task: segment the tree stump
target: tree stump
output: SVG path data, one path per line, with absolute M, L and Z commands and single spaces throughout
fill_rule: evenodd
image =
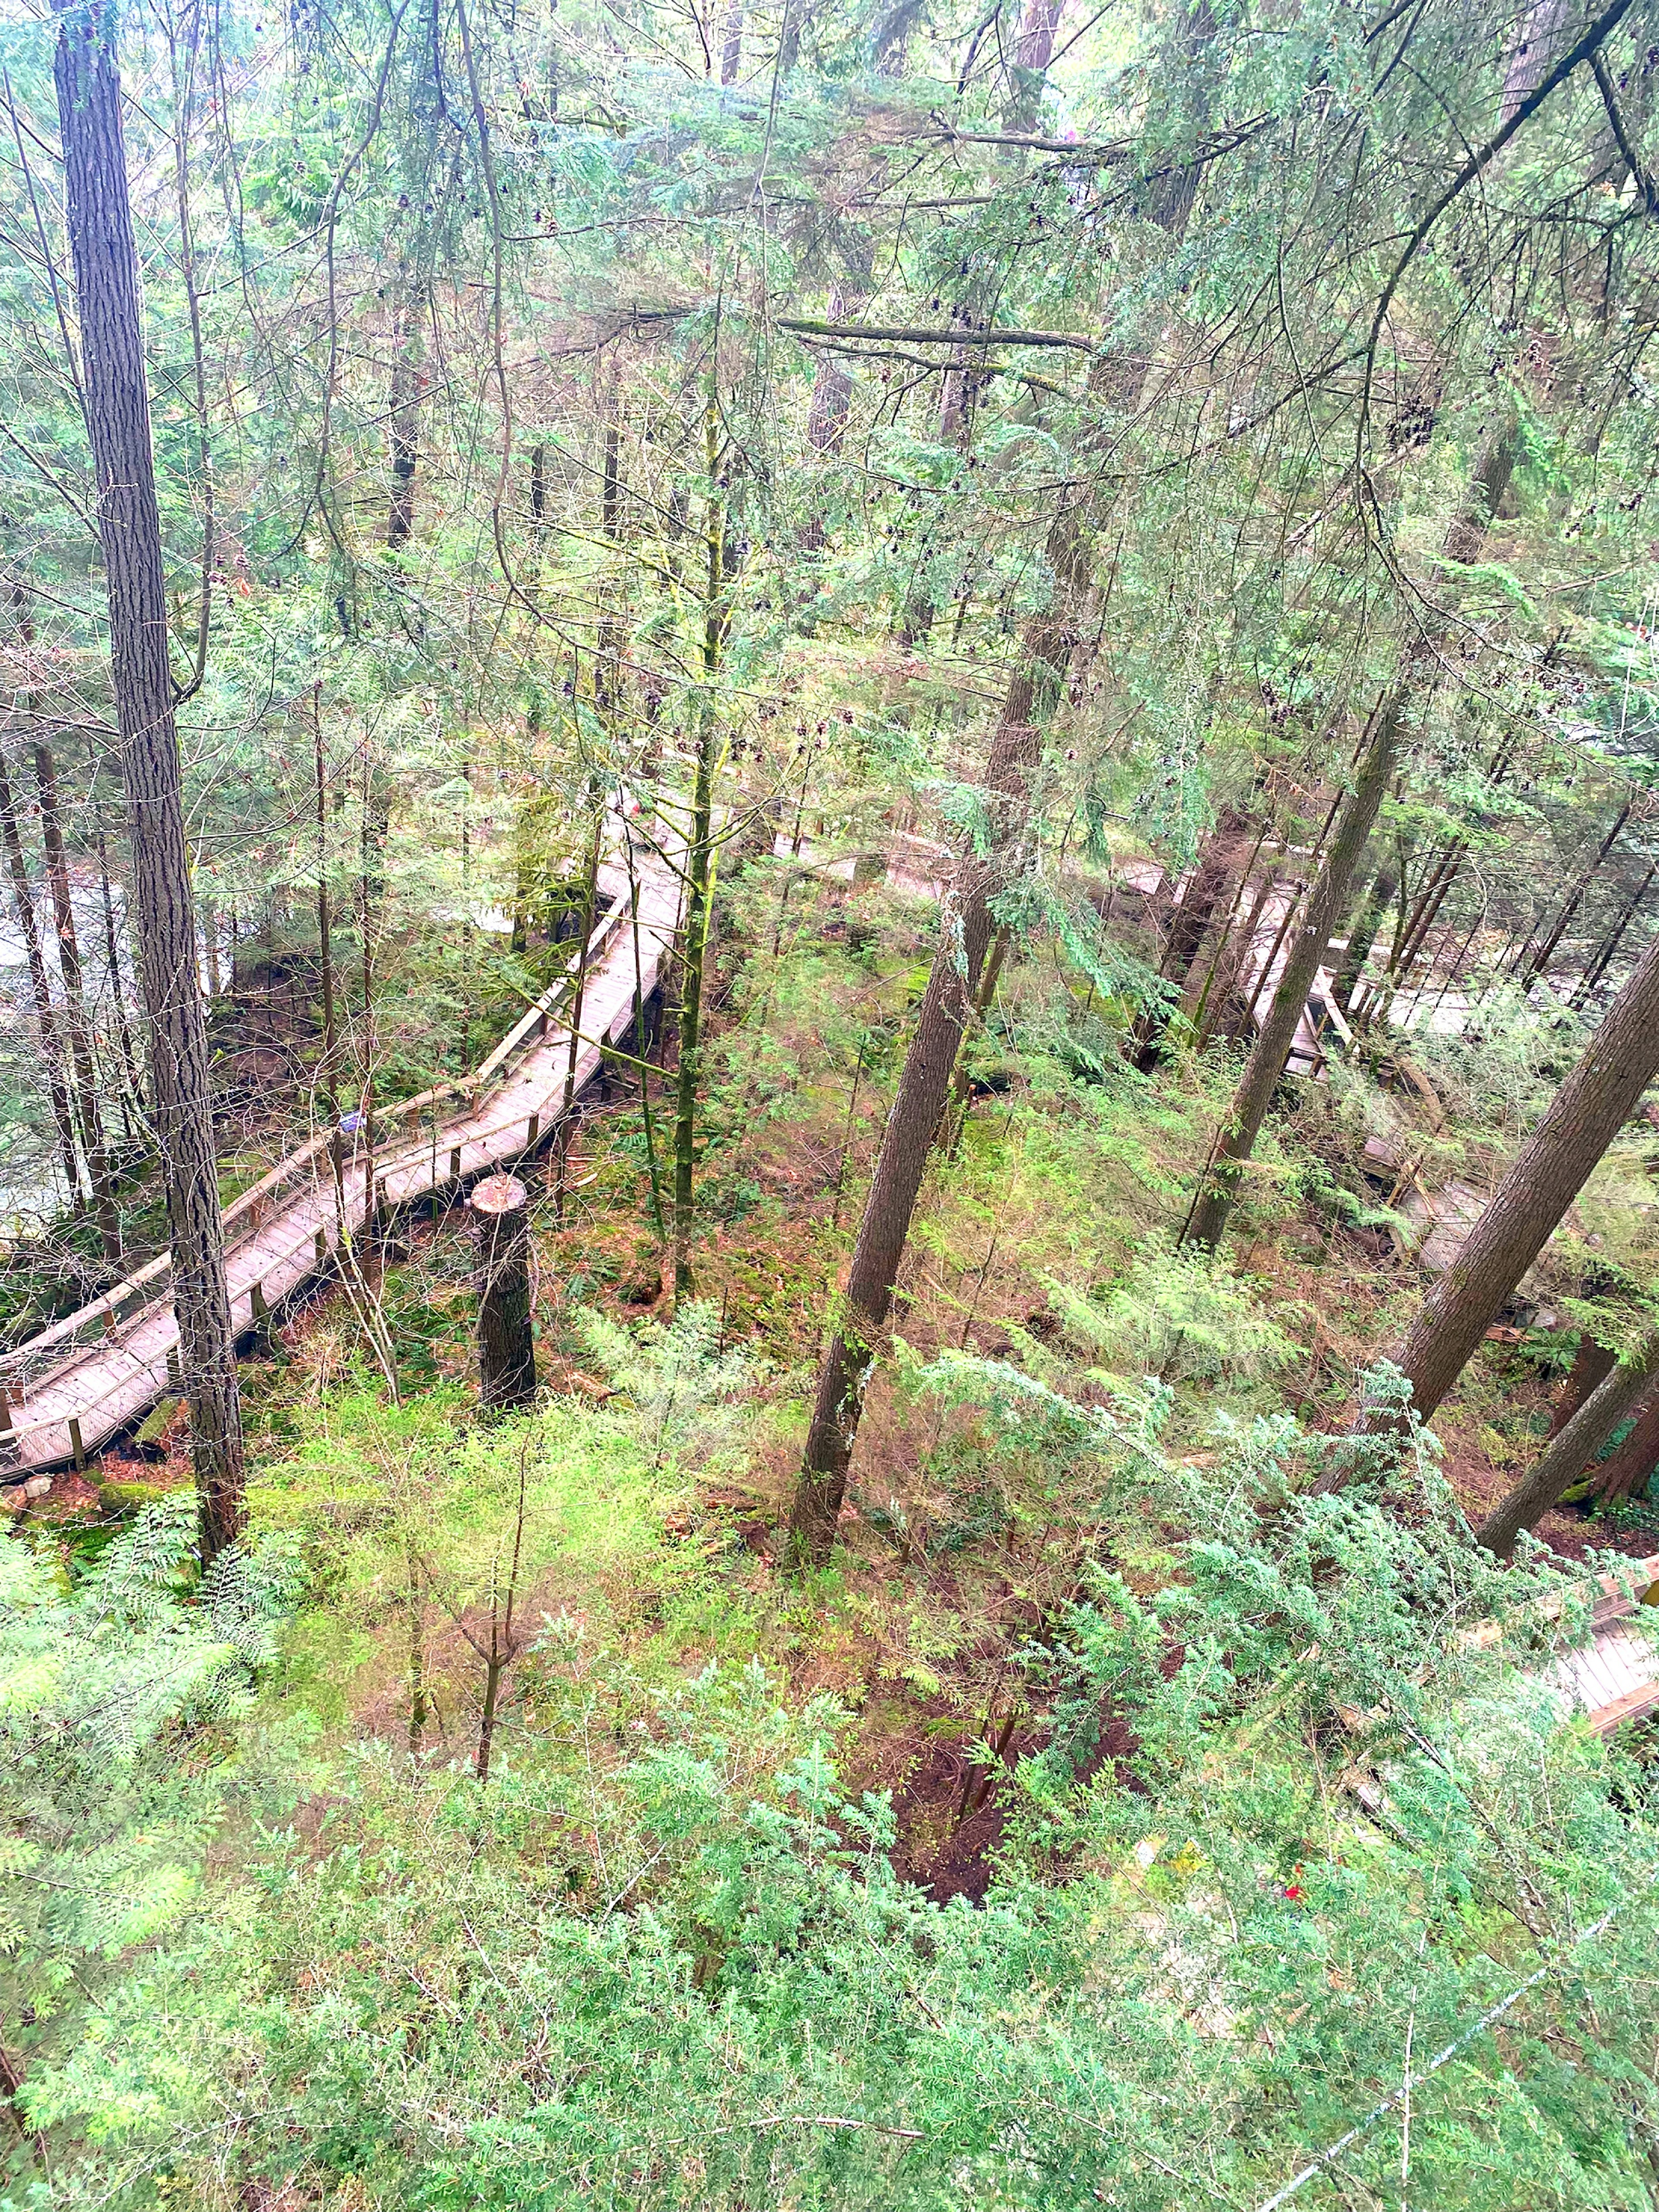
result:
M 482 1403 L 489 1409 L 505 1412 L 525 1406 L 533 1399 L 537 1384 L 531 1317 L 529 1195 L 522 1181 L 501 1173 L 483 1180 L 474 1188 L 469 1203 L 476 1220 L 479 1346 Z

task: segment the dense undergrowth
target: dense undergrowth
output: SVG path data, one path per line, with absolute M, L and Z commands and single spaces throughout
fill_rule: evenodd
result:
M 1151 1082 L 1093 1054 L 1077 984 L 1035 961 L 1011 970 L 983 1053 L 994 1073 L 935 1178 L 833 1566 L 801 1583 L 780 1571 L 775 1526 L 804 1427 L 807 1365 L 894 1076 L 890 1026 L 915 984 L 905 907 L 865 892 L 854 954 L 841 893 L 808 884 L 794 949 L 733 969 L 710 1123 L 700 1299 L 666 1322 L 634 1088 L 620 1077 L 576 1147 L 580 1211 L 539 1228 L 544 1407 L 489 1427 L 473 1411 L 465 1244 L 416 1223 L 384 1285 L 403 1402 L 367 1364 L 350 1312 L 326 1300 L 296 1315 L 252 1376 L 252 1535 L 198 1583 L 180 1468 L 132 1522 L 95 1544 L 43 1520 L 5 1549 L 0 1692 L 10 1798 L 3 1910 L 17 2205 L 1255 2205 L 1387 2098 L 1395 2100 L 1304 2191 L 1310 2202 L 1394 2202 L 1482 2207 L 1640 2205 L 1650 2201 L 1659 1891 L 1641 1746 L 1601 1743 L 1563 1716 L 1539 1668 L 1587 1620 L 1586 1583 L 1541 1552 L 1506 1570 L 1475 1548 L 1435 1438 L 1370 1444 L 1345 1490 L 1316 1495 L 1350 1404 L 1415 1272 L 1376 1253 L 1379 1196 L 1354 1170 L 1368 1117 L 1401 1107 L 1358 1075 L 1291 1104 L 1261 1159 L 1235 1271 L 1170 1255 L 1182 1184 L 1226 1072 L 1186 1058 Z M 1522 1439 L 1573 1340 L 1565 1318 L 1472 1370 L 1447 1432 Z M 1482 1085 L 1517 1079 L 1466 1056 L 1440 1143 L 1492 1126 Z M 474 1771 L 484 1706 L 493 1711 L 488 1783 Z M 1409 2071 L 1455 2045 L 1431 2079 L 1397 2096 Z

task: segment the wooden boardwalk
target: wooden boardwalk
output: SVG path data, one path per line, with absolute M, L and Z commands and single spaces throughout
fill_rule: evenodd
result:
M 165 1255 L 75 1314 L 44 1330 L 0 1363 L 9 1425 L 0 1428 L 0 1486 L 16 1484 L 83 1459 L 139 1419 L 176 1384 L 179 1334 L 167 1282 L 171 1263 Z M 379 1214 L 435 1195 L 459 1198 L 471 1182 L 538 1151 L 559 1122 L 569 1067 L 570 1030 L 558 1017 L 571 987 L 562 978 L 470 1075 L 377 1113 L 372 1174 Z M 260 1326 L 270 1312 L 318 1274 L 335 1269 L 341 1248 L 360 1235 L 368 1212 L 371 1164 L 362 1133 L 349 1139 L 337 1191 L 327 1132 L 319 1133 L 223 1211 L 233 1325 L 239 1336 Z M 611 903 L 591 938 L 574 1089 L 578 1094 L 599 1070 L 603 1044 L 617 1042 L 659 981 L 676 932 L 681 888 L 677 871 L 623 830 L 635 845 L 631 865 L 601 867 L 600 892 Z
M 1659 1711 L 1659 1646 L 1640 1629 L 1632 1633 L 1637 1607 L 1659 1604 L 1659 1554 L 1630 1563 L 1637 1595 L 1629 1595 L 1618 1580 L 1607 1575 L 1600 1579 L 1601 1595 L 1592 1613 L 1590 1640 L 1553 1662 L 1541 1676 L 1573 1711 L 1583 1712 L 1597 1734 L 1607 1735 L 1625 1722 L 1644 1719 Z

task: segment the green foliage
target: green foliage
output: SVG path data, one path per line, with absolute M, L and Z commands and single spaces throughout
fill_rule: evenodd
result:
M 1099 1296 L 1085 1296 L 1052 1278 L 1048 1284 L 1050 1301 L 1069 1334 L 1129 1373 L 1250 1382 L 1285 1368 L 1298 1356 L 1298 1347 L 1283 1324 L 1297 1318 L 1300 1309 L 1283 1304 L 1270 1310 L 1249 1279 L 1230 1276 L 1205 1255 L 1148 1250 L 1135 1257 L 1126 1273 Z

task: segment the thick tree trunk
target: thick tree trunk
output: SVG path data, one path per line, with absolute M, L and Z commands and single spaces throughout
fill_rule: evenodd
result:
M 100 1103 L 98 1078 L 85 1000 L 84 979 L 72 902 L 54 760 L 50 747 L 37 738 L 33 749 L 45 853 L 66 1005 L 66 1023 L 76 1096 L 77 1118 L 92 1187 L 94 1205 L 106 1259 L 118 1261 L 121 1253 L 119 1219 L 113 1196 L 112 1173 Z
M 1617 1352 L 1585 1332 L 1581 1334 L 1577 1352 L 1562 1391 L 1552 1412 L 1548 1437 L 1553 1438 L 1560 1432 L 1617 1364 Z
M 985 780 L 989 822 L 988 853 L 965 861 L 944 928 L 881 1147 L 854 1253 L 841 1316 L 824 1356 L 789 1528 L 792 1548 L 799 1563 L 822 1565 L 831 1550 L 865 1396 L 933 1141 L 949 1098 L 952 1074 L 993 932 L 991 902 L 1006 880 L 1028 818 L 1030 780 L 1041 757 L 1040 726 L 1064 684 L 1088 573 L 1086 545 L 1075 513 L 1064 508 L 1049 532 L 1048 552 L 1055 579 L 1052 606 L 1028 625 L 991 750 Z
M 1502 1558 L 1509 1556 L 1522 1528 L 1532 1528 L 1577 1480 L 1591 1458 L 1653 1387 L 1652 1362 L 1659 1352 L 1659 1337 L 1650 1340 L 1636 1363 L 1616 1366 L 1544 1451 L 1526 1477 L 1502 1499 L 1476 1532 L 1480 1542 Z
M 730 88 L 737 82 L 741 70 L 744 27 L 744 11 L 742 0 L 729 0 L 725 16 L 720 53 L 720 81 L 722 87 Z
M 1560 1221 L 1659 1069 L 1659 938 L 1616 999 L 1453 1262 L 1432 1291 L 1394 1358 L 1412 1385 L 1413 1402 L 1423 1419 L 1431 1418 L 1496 1316 Z
M 1632 1494 L 1640 1494 L 1659 1462 L 1659 1389 L 1650 1376 L 1648 1392 L 1637 1407 L 1635 1425 L 1611 1457 L 1593 1471 L 1592 1492 L 1598 1502 L 1611 1502 Z
M 532 1402 L 537 1388 L 530 1279 L 531 1249 L 527 1190 L 522 1182 L 508 1175 L 495 1175 L 475 1185 L 469 1203 L 476 1222 L 481 1402 L 491 1412 L 509 1412 Z
M 243 1449 L 234 1337 L 226 1281 L 204 1008 L 199 988 L 167 637 L 167 612 L 117 66 L 108 19 L 62 5 L 54 69 L 64 164 L 66 216 L 78 295 L 88 428 L 98 483 L 100 532 L 107 580 L 112 679 L 132 836 L 139 963 L 149 1034 L 154 1103 L 170 1218 L 174 1309 L 179 1332 L 204 1553 L 210 1557 L 238 1534 L 243 1516 Z
M 60 1055 L 56 1013 L 52 1002 L 49 980 L 18 827 L 15 801 L 3 759 L 0 757 L 0 834 L 3 838 L 19 927 L 24 941 L 50 1100 L 71 1206 L 78 1208 L 82 1201 L 82 1175 L 76 1148 L 70 1098 Z

